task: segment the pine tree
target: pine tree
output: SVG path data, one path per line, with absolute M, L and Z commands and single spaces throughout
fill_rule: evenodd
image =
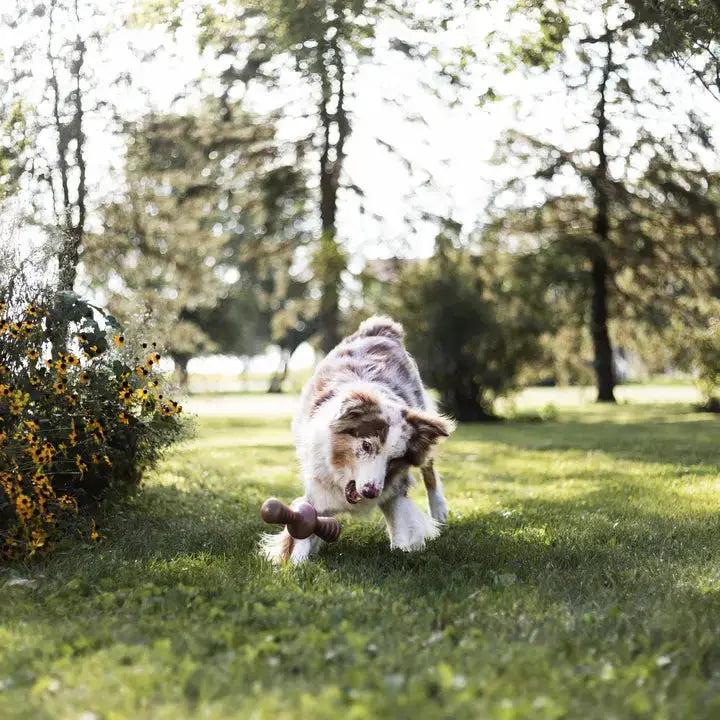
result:
M 647 61 L 647 27 L 623 3 L 603 3 L 600 8 L 580 1 L 560 3 L 560 13 L 538 10 L 541 27 L 537 44 L 523 44 L 524 62 L 561 70 L 577 124 L 562 142 L 517 131 L 509 132 L 501 158 L 536 168 L 531 178 L 514 182 L 507 188 L 516 191 L 513 209 L 498 210 L 493 234 L 506 236 L 514 245 L 552 259 L 541 264 L 556 285 L 584 300 L 594 351 L 594 366 L 599 402 L 613 402 L 615 382 L 609 318 L 631 313 L 648 317 L 656 310 L 658 296 L 673 302 L 672 277 L 696 267 L 719 240 L 712 230 L 718 208 L 706 201 L 704 192 L 710 180 L 701 160 L 711 147 L 708 129 L 697 115 L 674 104 L 662 84 L 662 66 Z M 528 206 L 524 200 L 530 186 L 544 190 L 545 201 Z M 668 228 L 668 217 L 686 215 L 688 222 Z

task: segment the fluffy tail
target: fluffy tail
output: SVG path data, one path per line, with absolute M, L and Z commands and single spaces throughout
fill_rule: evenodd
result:
M 382 316 L 374 316 L 361 323 L 354 335 L 356 337 L 385 336 L 402 343 L 404 338 L 404 329 L 400 324 L 388 317 Z

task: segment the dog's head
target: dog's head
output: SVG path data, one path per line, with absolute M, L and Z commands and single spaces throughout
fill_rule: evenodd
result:
M 340 399 L 339 407 L 330 425 L 331 435 L 331 463 L 336 480 L 344 485 L 346 500 L 353 505 L 364 498 L 377 498 L 383 491 L 386 479 L 411 465 L 419 466 L 424 463 L 431 449 L 441 437 L 448 437 L 454 425 L 449 420 L 426 410 L 405 408 L 388 400 L 372 389 L 353 389 Z

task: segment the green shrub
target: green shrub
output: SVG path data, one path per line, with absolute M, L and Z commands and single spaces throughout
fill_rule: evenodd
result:
M 539 340 L 543 327 L 541 310 L 536 305 L 541 297 L 521 275 L 522 269 L 511 257 L 494 254 L 475 255 L 457 248 L 441 236 L 434 256 L 428 260 L 411 265 L 403 272 L 385 308 L 405 325 L 408 348 L 418 362 L 424 381 L 439 392 L 442 409 L 461 420 L 471 421 L 492 418 L 495 399 L 510 392 L 516 385 L 519 372 L 524 365 L 538 356 L 540 351 Z
M 48 549 L 65 532 L 78 527 L 77 512 L 100 499 L 136 488 L 145 470 L 157 461 L 162 450 L 183 434 L 182 406 L 166 396 L 158 366 L 160 356 L 153 343 L 131 342 L 113 318 L 71 293 L 52 294 L 45 289 L 34 293 L 7 285 L 0 299 L 0 558 L 23 558 Z M 99 537 L 93 522 L 91 537 Z
M 697 383 L 706 408 L 715 412 L 720 412 L 720 400 L 718 396 L 720 392 L 720 320 L 714 318 L 705 330 L 694 332 L 693 346 L 694 352 L 694 361 L 697 372 Z

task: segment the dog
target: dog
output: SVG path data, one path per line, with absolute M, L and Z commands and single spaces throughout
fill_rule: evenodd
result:
M 447 522 L 448 509 L 439 476 L 433 465 L 433 448 L 440 439 L 449 436 L 454 428 L 452 420 L 435 412 L 423 386 L 417 366 L 404 347 L 404 329 L 390 318 L 375 316 L 363 322 L 355 333 L 347 337 L 322 360 L 302 390 L 299 408 L 292 425 L 305 493 L 292 504 L 309 501 L 321 515 L 367 512 L 379 508 L 385 517 L 391 547 L 406 551 L 420 550 L 439 534 L 441 525 Z M 261 553 L 273 563 L 302 563 L 318 550 L 321 542 L 315 535 L 303 540 L 294 539 L 284 530 L 278 534 L 266 534 L 261 541 Z M 429 516 L 406 494 L 414 481 L 410 472 L 410 467 L 419 467 L 427 493 Z

